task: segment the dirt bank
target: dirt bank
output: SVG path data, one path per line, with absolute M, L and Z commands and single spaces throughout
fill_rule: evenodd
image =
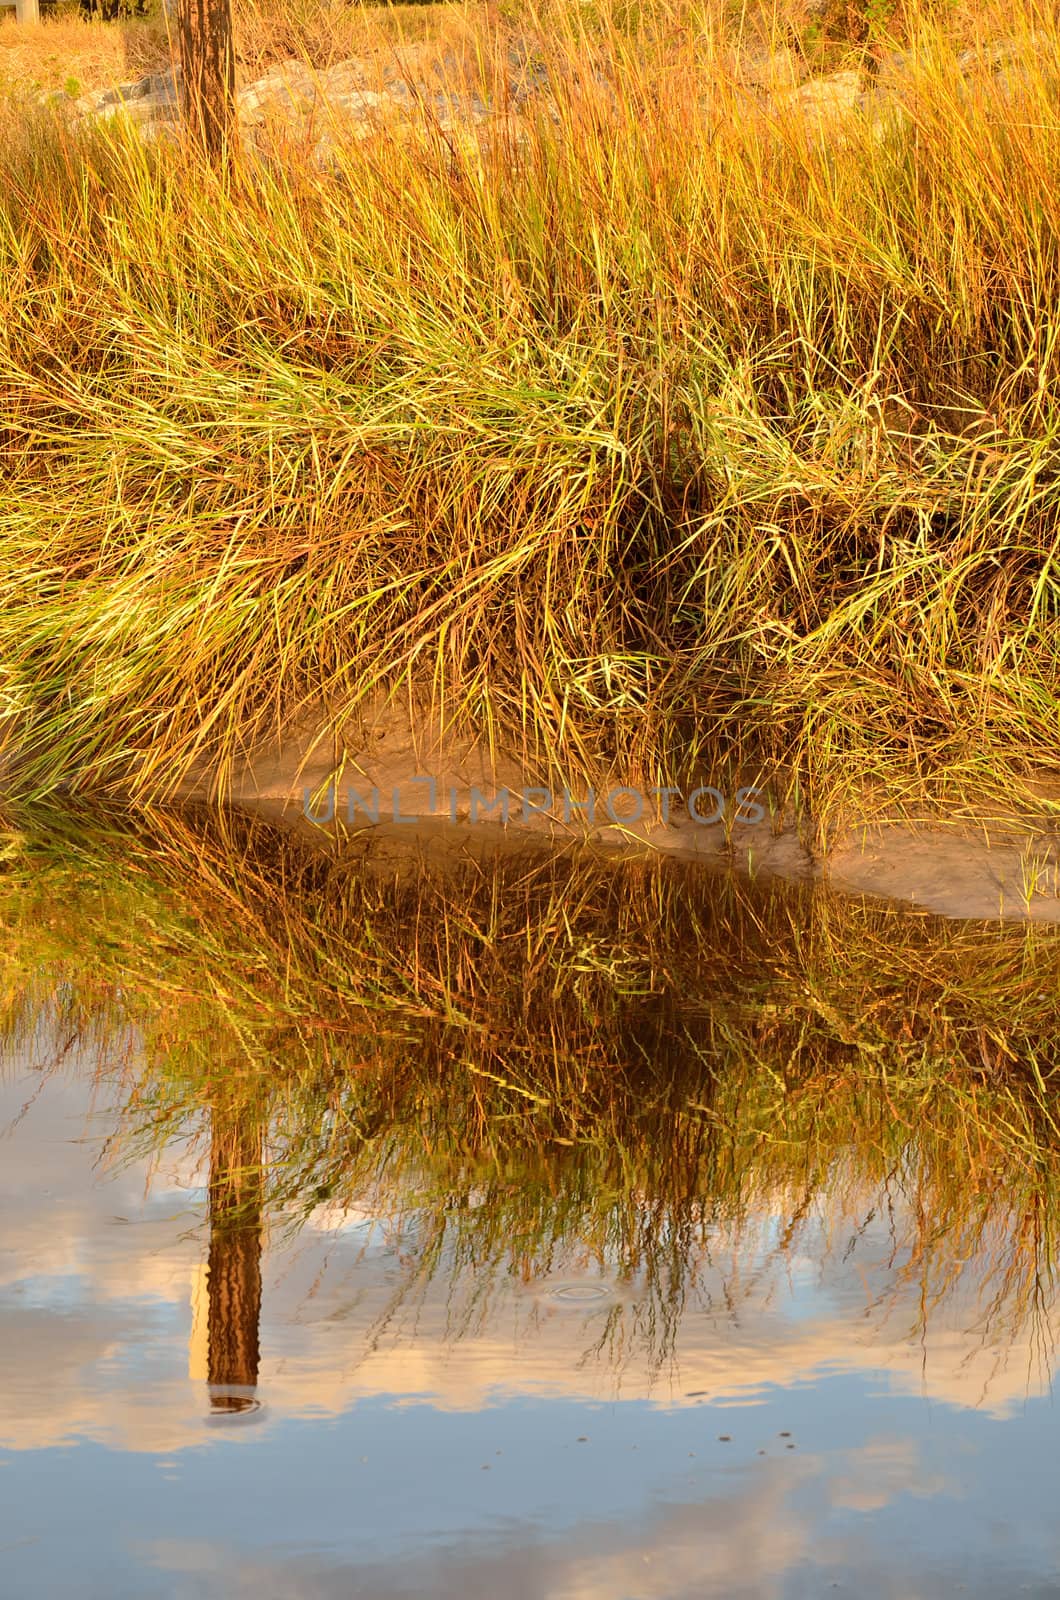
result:
M 1023 920 L 1060 924 L 1060 783 L 1042 780 L 1040 816 L 880 819 L 845 830 L 823 852 L 813 849 L 809 823 L 777 809 L 768 781 L 726 794 L 705 775 L 698 787 L 665 792 L 615 784 L 589 792 L 529 770 L 511 755 L 449 735 L 434 733 L 390 707 L 343 733 L 322 735 L 308 726 L 249 756 L 237 768 L 231 788 L 219 797 L 201 778 L 184 787 L 182 797 L 223 798 L 241 808 L 265 812 L 302 831 L 354 834 L 369 828 L 408 838 L 427 835 L 456 844 L 481 837 L 537 838 L 558 844 L 586 841 L 608 849 L 652 849 L 786 878 L 823 881 L 842 892 L 878 896 L 955 918 Z

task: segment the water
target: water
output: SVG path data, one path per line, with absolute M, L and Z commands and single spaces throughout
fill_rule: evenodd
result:
M 0 1084 L 0 1595 L 15 1597 L 555 1597 L 559 1600 L 1060 1594 L 1054 1478 L 1060 1427 L 1051 1397 L 1056 1193 L 1052 1093 L 1058 945 L 1047 931 L 949 925 L 772 885 L 752 887 L 645 863 L 330 860 L 250 824 L 229 837 L 195 819 L 155 831 L 118 822 L 25 830 L 1 878 L 4 1053 Z

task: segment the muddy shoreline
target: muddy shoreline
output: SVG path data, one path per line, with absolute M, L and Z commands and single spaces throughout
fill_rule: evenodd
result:
M 1060 819 L 1053 780 L 1043 781 L 1041 818 L 1006 816 L 909 819 L 885 815 L 839 834 L 824 852 L 812 848 L 807 821 L 776 810 L 765 782 L 725 795 L 706 778 L 698 789 L 682 795 L 615 785 L 592 796 L 551 784 L 502 753 L 450 737 L 430 737 L 408 718 L 389 712 L 344 737 L 303 729 L 244 759 L 223 792 L 200 776 L 183 785 L 175 799 L 222 802 L 269 818 L 310 837 L 352 836 L 369 830 L 408 842 L 426 839 L 461 850 L 471 840 L 520 844 L 532 839 L 552 849 L 584 843 L 610 852 L 648 850 L 793 881 L 820 882 L 844 894 L 872 896 L 950 918 L 1060 923 Z

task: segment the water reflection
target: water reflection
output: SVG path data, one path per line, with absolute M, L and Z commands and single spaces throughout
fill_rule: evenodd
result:
M 208 1108 L 210 1151 L 208 1196 L 209 1248 L 205 1279 L 206 1315 L 197 1319 L 206 1325 L 206 1373 L 211 1413 L 216 1416 L 250 1415 L 258 1411 L 259 1331 L 262 1284 L 261 1264 L 262 1248 L 263 1166 L 262 1123 L 249 1108 L 216 1100 Z M 197 1376 L 199 1364 L 193 1356 L 191 1376 Z
M 810 1595 L 862 1576 L 861 1593 L 1007 1592 L 1054 1570 L 1051 1513 L 1018 1466 L 1056 1451 L 1048 1395 L 1055 1339 L 1057 939 L 1053 930 L 952 925 L 779 885 L 750 886 L 661 863 L 525 856 L 325 856 L 254 822 L 56 820 L 25 827 L 0 876 L 5 1064 L 0 1082 L 0 1340 L 4 1345 L 0 1481 L 13 1487 L 0 1535 L 18 1592 L 85 1593 L 85 1572 L 107 1594 L 488 1594 L 513 1570 L 526 1595 Z M 88 1504 L 108 1494 L 88 1531 L 47 1506 Z M 232 1474 L 264 1511 L 233 1510 Z M 126 1464 L 149 1457 L 158 1492 Z

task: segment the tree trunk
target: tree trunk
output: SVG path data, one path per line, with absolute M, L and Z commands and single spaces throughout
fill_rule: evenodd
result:
M 230 148 L 235 122 L 235 83 L 231 0 L 178 0 L 178 41 L 182 72 L 182 107 L 186 126 L 212 159 L 223 158 Z

